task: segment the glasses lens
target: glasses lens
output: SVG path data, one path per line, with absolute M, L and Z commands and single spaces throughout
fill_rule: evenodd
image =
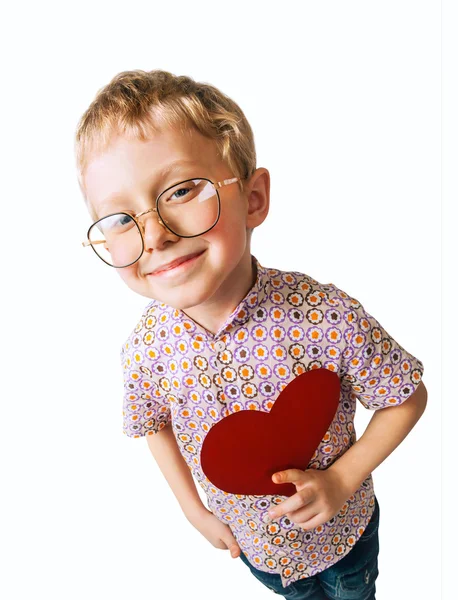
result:
M 125 213 L 119 213 L 105 217 L 94 224 L 89 231 L 89 239 L 93 248 L 103 261 L 110 265 L 117 267 L 122 267 L 127 266 L 138 260 L 142 253 L 143 249 L 142 237 L 136 223 L 132 217 Z
M 197 236 L 211 229 L 218 222 L 219 212 L 219 201 L 217 191 L 211 182 L 201 179 L 192 179 L 178 184 L 162 193 L 158 201 L 158 210 L 161 220 L 176 234 L 182 236 Z

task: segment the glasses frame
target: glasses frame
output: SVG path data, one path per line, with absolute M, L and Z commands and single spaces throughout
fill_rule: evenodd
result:
M 114 268 L 125 268 L 134 264 L 140 259 L 143 254 L 145 247 L 144 237 L 145 231 L 144 225 L 138 218 L 152 212 L 156 212 L 158 216 L 158 222 L 164 227 L 176 236 L 184 238 L 190 238 L 197 237 L 206 233 L 216 226 L 219 220 L 221 212 L 221 202 L 218 190 L 223 187 L 240 181 L 240 177 L 235 177 L 216 182 L 204 177 L 193 177 L 173 184 L 161 192 L 156 198 L 154 207 L 142 212 L 136 214 L 132 211 L 126 210 L 113 213 L 104 216 L 92 223 L 87 232 L 87 239 L 82 242 L 83 247 L 91 246 L 96 255 L 106 264 Z M 218 213 L 215 221 L 211 227 L 198 234 L 192 235 L 181 235 L 177 233 L 162 220 L 159 208 L 160 197 L 171 189 L 188 181 L 192 181 L 197 179 L 207 181 L 213 185 L 216 192 L 218 204 Z M 99 255 L 94 247 L 95 244 L 103 244 L 107 240 L 99 240 L 91 242 L 89 238 L 91 230 L 102 220 L 116 214 L 125 214 L 133 219 L 141 235 L 142 247 L 140 254 L 136 260 L 126 265 L 120 266 L 113 265 L 105 260 Z

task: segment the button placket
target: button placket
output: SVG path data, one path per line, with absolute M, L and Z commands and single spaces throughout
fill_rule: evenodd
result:
M 226 345 L 223 340 L 219 340 L 214 343 L 214 348 L 216 352 L 221 352 L 225 350 L 226 349 Z

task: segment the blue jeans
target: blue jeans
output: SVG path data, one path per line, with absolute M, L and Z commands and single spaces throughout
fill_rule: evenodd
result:
M 283 588 L 280 575 L 261 571 L 252 566 L 242 552 L 240 558 L 249 568 L 254 576 L 269 589 L 289 600 L 375 600 L 375 581 L 378 575 L 378 562 L 379 542 L 378 538 L 379 518 L 379 505 L 375 497 L 375 508 L 372 516 L 364 532 L 350 552 L 336 563 L 314 576 L 296 581 Z

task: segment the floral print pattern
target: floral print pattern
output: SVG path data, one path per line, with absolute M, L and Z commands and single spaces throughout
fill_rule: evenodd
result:
M 286 517 L 266 524 L 267 510 L 285 500 L 286 495 L 254 496 L 230 494 L 215 487 L 205 476 L 200 465 L 200 452 L 206 435 L 217 422 L 236 411 L 245 410 L 270 411 L 282 389 L 295 377 L 311 369 L 326 368 L 338 374 L 341 382 L 341 392 L 336 416 L 308 464 L 308 469 L 326 469 L 356 442 L 354 419 L 357 399 L 366 409 L 376 410 L 401 404 L 410 397 L 420 383 L 424 368 L 422 362 L 402 348 L 359 302 L 331 283 L 322 284 L 306 274 L 262 267 L 256 258 L 251 257 L 257 273 L 255 284 L 214 336 L 192 320 L 184 312 L 154 300 L 147 305 L 136 327 L 122 347 L 121 355 L 124 372 L 123 428 L 128 437 L 137 438 L 155 434 L 170 423 L 179 448 L 195 479 L 205 492 L 209 508 L 218 519 L 229 526 L 246 557 L 258 569 L 280 575 L 285 588 L 289 583 L 318 574 L 350 552 L 370 521 L 375 505 L 372 475 L 368 476 L 332 519 L 312 530 L 303 530 Z

